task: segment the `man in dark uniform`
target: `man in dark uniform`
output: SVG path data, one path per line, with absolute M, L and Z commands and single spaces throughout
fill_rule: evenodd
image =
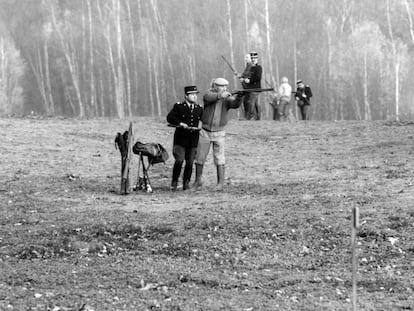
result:
M 258 63 L 258 52 L 250 52 L 251 61 L 250 72 L 249 77 L 239 81 L 245 84 L 244 85 L 246 89 L 250 89 L 261 88 L 262 68 Z M 256 120 L 260 120 L 261 110 L 259 104 L 259 92 L 250 92 L 245 95 L 248 98 L 243 101 L 246 103 L 245 106 L 246 119 L 249 120 L 254 117 Z
M 199 93 L 196 86 L 187 86 L 184 88 L 185 96 L 185 100 L 181 102 L 177 102 L 167 116 L 167 121 L 176 127 L 173 143 L 173 154 L 175 161 L 173 168 L 171 187 L 173 191 L 177 190 L 178 184 L 178 180 L 180 176 L 183 163 L 185 159 L 185 166 L 183 176 L 183 190 L 189 189 L 195 156 L 199 139 L 199 130 L 201 127 L 201 120 L 203 112 L 203 108 L 197 104 L 197 94 Z
M 310 99 L 313 95 L 311 89 L 309 85 L 305 85 L 302 80 L 298 80 L 297 83 L 297 89 L 295 95 L 295 99 L 296 99 L 300 114 L 301 120 L 309 120 Z
M 244 90 L 245 88 L 246 90 L 247 86 L 245 82 L 245 79 L 250 78 L 250 70 L 252 65 L 250 53 L 249 53 L 245 55 L 245 63 L 246 65 L 244 70 L 242 74 L 237 75 L 242 86 Z M 251 109 L 249 109 L 249 95 L 245 95 L 243 101 L 244 118 L 247 120 L 247 119 L 251 118 L 250 113 L 251 115 Z

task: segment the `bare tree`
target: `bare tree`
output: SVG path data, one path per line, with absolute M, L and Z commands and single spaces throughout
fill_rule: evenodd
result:
M 88 53 L 89 68 L 88 73 L 89 71 L 89 93 L 90 99 L 89 97 L 90 104 L 92 108 L 96 115 L 99 115 L 99 112 L 96 98 L 95 89 L 95 76 L 94 69 L 95 65 L 93 40 L 94 34 L 91 4 L 91 0 L 86 0 L 87 7 L 88 25 L 88 47 L 89 55 Z M 103 115 L 103 111 L 101 109 L 101 115 Z
M 396 41 L 394 37 L 392 26 L 390 12 L 390 0 L 386 0 L 386 7 L 387 23 L 390 40 L 391 44 L 392 52 L 394 63 L 395 85 L 395 118 L 398 122 L 400 118 L 399 113 L 399 83 L 400 85 L 399 77 L 400 65 L 399 56 L 397 52 L 397 45 Z
M 79 111 L 79 117 L 85 117 L 85 110 L 81 95 L 79 84 L 79 75 L 76 68 L 76 61 L 74 55 L 72 52 L 72 48 L 68 43 L 63 34 L 60 27 L 57 22 L 55 12 L 53 5 L 51 5 L 51 14 L 53 27 L 56 32 L 58 36 L 59 41 L 61 45 L 63 54 L 67 64 L 68 68 L 72 81 L 71 81 L 73 85 L 78 105 Z M 69 35 L 71 31 L 70 26 L 68 23 L 69 30 Z
M 115 88 L 117 89 L 116 94 L 116 103 L 119 108 L 118 109 L 119 117 L 122 118 L 125 116 L 125 104 L 124 83 L 124 79 L 122 57 L 122 44 L 123 44 L 122 40 L 121 17 L 121 9 L 120 0 L 113 0 L 113 7 L 115 12 L 116 34 L 116 43 L 117 51 L 116 55 L 117 57 L 116 61 L 117 75 Z
M 129 86 L 131 87 L 131 91 L 129 92 L 130 96 L 131 97 L 133 93 L 136 97 L 138 94 L 138 85 L 139 81 L 137 57 L 137 49 L 135 39 L 135 34 L 132 15 L 130 4 L 130 0 L 126 1 L 125 2 L 128 19 L 129 27 L 129 33 L 132 50 L 133 56 L 132 54 L 132 59 L 133 85 Z M 129 102 L 130 103 L 129 108 L 129 112 L 131 115 L 132 107 L 132 99 L 130 99 Z M 126 62 L 126 58 L 125 56 L 125 60 Z
M 411 9 L 408 0 L 402 0 L 404 5 L 406 9 L 407 14 L 409 22 L 409 27 L 410 35 L 412 43 L 413 45 L 414 43 L 414 30 L 413 21 L 411 13 Z
M 227 10 L 226 11 L 227 29 L 228 33 L 228 37 L 230 52 L 230 64 L 231 62 L 233 68 L 235 68 L 234 61 L 234 56 L 233 37 L 232 23 L 231 12 L 231 7 L 230 0 L 226 0 L 226 6 Z M 234 81 L 234 85 L 237 85 L 237 78 L 234 74 L 233 76 Z

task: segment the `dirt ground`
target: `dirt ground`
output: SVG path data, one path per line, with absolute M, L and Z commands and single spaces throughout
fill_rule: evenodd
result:
M 119 195 L 121 158 L 114 145 L 115 133 L 127 130 L 130 120 L 84 120 L 27 118 L 23 119 L 0 119 L 1 138 L 0 214 L 0 310 L 228 310 L 352 310 L 351 253 L 351 208 L 358 207 L 360 211 L 360 227 L 357 234 L 358 283 L 358 310 L 414 310 L 414 161 L 414 122 L 319 122 L 231 121 L 227 131 L 226 188 L 220 192 L 215 191 L 215 167 L 210 156 L 205 168 L 205 187 L 199 191 L 169 191 L 173 159 L 171 153 L 173 129 L 160 119 L 133 118 L 135 141 L 162 143 L 170 153 L 168 163 L 155 165 L 149 170 L 154 193 L 134 192 L 128 195 Z M 134 155 L 131 168 L 131 182 L 136 183 L 138 158 Z

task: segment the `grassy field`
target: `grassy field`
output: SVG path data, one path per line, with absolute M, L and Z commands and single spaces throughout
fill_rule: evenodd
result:
M 154 193 L 134 192 L 127 196 L 119 194 L 121 158 L 114 146 L 115 134 L 127 130 L 129 120 L 107 120 L 33 119 L 0 119 L 1 138 L 0 214 L 0 310 L 172 310 L 176 311 L 213 310 L 351 310 L 351 209 L 356 206 L 360 209 L 360 227 L 357 238 L 358 274 L 358 310 L 414 310 L 414 162 L 414 123 L 372 122 L 335 122 L 279 123 L 272 121 L 231 121 L 228 127 L 227 144 L 226 188 L 221 192 L 215 192 L 215 167 L 210 156 L 205 168 L 205 188 L 199 191 L 168 191 L 173 161 L 171 154 L 173 129 L 162 120 L 138 118 L 133 120 L 135 140 L 162 143 L 170 153 L 168 163 L 154 165 L 150 171 Z M 133 156 L 131 182 L 136 183 L 138 158 Z

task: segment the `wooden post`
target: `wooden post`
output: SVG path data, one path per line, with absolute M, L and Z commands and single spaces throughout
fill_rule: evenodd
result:
M 358 263 L 356 251 L 356 237 L 357 231 L 359 227 L 359 209 L 356 205 L 352 210 L 352 244 L 352 310 L 355 311 L 357 310 L 357 263 Z

